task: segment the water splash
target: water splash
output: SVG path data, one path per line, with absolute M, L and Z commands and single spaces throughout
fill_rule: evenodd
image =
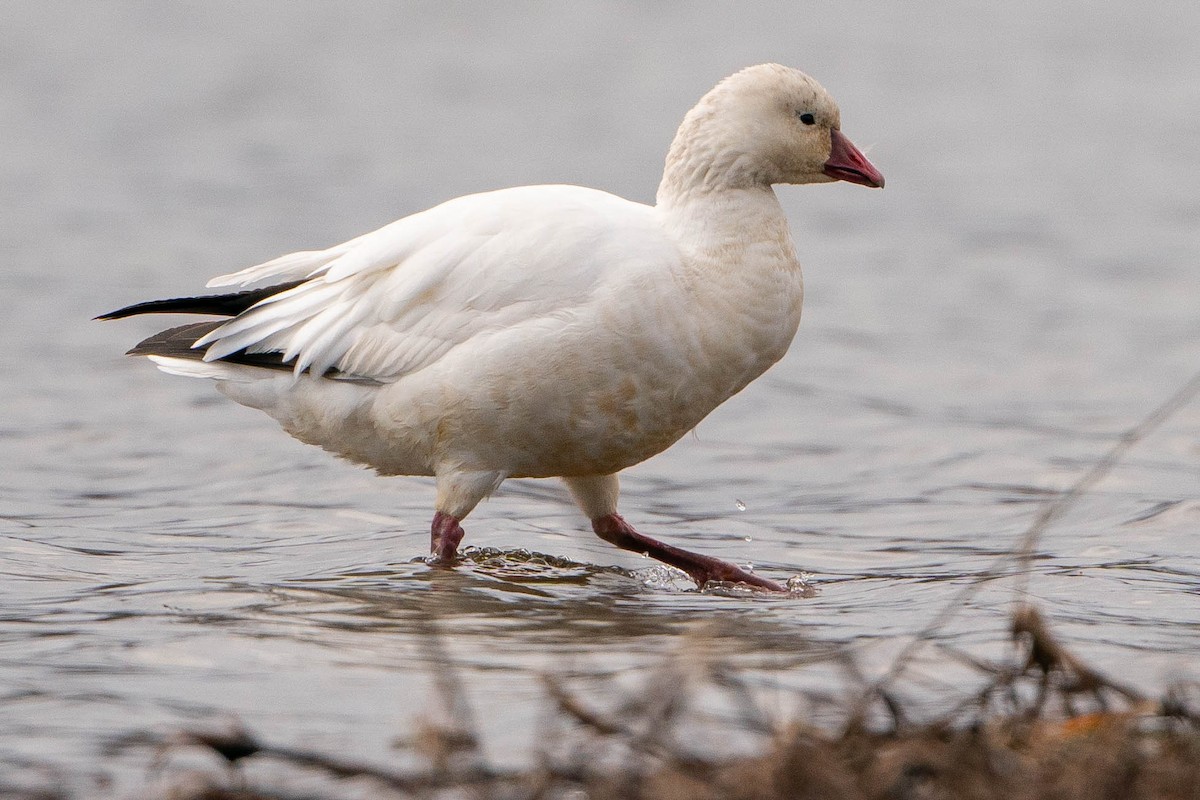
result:
M 819 594 L 819 590 L 811 581 L 813 577 L 812 573 L 803 572 L 788 578 L 785 584 L 789 595 L 794 596 L 808 598 L 814 597 Z
M 657 564 L 653 566 L 633 570 L 631 574 L 646 588 L 658 591 L 668 591 L 673 592 L 696 591 L 695 582 L 683 571 L 665 564 Z
M 703 588 L 702 593 L 710 595 L 744 599 L 748 598 L 763 599 L 799 599 L 815 597 L 820 591 L 808 581 L 812 576 L 806 573 L 801 573 L 790 578 L 785 582 L 786 593 L 766 592 L 743 583 L 722 581 L 711 581 Z
M 566 558 L 537 552 L 522 548 L 508 549 L 469 546 L 461 550 L 459 554 L 461 563 L 471 567 L 479 572 L 506 579 L 518 579 L 524 581 L 550 582 L 577 581 L 608 570 L 595 565 L 579 562 Z

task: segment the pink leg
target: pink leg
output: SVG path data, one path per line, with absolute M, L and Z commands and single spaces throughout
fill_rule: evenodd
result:
M 436 512 L 433 520 L 431 530 L 431 553 L 437 561 L 451 562 L 455 561 L 457 556 L 457 548 L 465 534 L 457 519 L 441 512 Z
M 593 529 L 600 538 L 623 549 L 644 554 L 682 570 L 694 579 L 702 589 L 708 581 L 740 582 L 771 591 L 786 592 L 786 588 L 775 582 L 748 572 L 732 564 L 713 557 L 690 552 L 664 543 L 639 533 L 618 514 L 607 514 L 592 521 Z

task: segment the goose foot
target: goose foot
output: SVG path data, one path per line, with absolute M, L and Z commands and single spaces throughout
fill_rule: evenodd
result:
M 612 544 L 623 549 L 644 554 L 684 571 L 702 588 L 710 581 L 741 583 L 763 590 L 777 592 L 787 592 L 786 588 L 780 584 L 747 571 L 733 564 L 713 557 L 691 552 L 659 541 L 638 532 L 618 514 L 609 514 L 592 520 L 593 529 L 599 537 Z

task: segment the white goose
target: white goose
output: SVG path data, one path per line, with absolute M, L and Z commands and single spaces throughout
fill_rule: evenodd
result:
M 108 319 L 155 312 L 215 314 L 233 318 L 176 327 L 141 342 L 129 354 L 147 356 L 167 373 L 215 379 L 219 390 L 238 403 L 265 411 L 293 436 L 388 475 L 436 475 L 437 494 L 430 542 L 434 559 L 453 562 L 464 533 L 459 523 L 507 477 L 561 477 L 598 535 L 618 547 L 643 553 L 686 571 L 701 587 L 710 580 L 737 581 L 773 591 L 781 585 L 721 560 L 676 548 L 640 534 L 617 513 L 618 472 L 665 449 L 784 355 L 801 320 L 802 280 L 786 221 L 771 185 L 846 181 L 882 188 L 885 179 L 840 131 L 839 108 L 817 81 L 796 70 L 767 63 L 745 69 L 717 84 L 686 116 L 671 146 L 653 208 L 592 189 L 561 185 L 522 187 L 460 197 L 326 250 L 297 252 L 208 282 L 211 286 L 243 286 L 270 278 L 283 283 L 230 294 L 140 303 L 103 316 Z

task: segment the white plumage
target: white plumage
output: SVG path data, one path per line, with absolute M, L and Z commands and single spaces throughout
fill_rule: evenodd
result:
M 883 178 L 840 132 L 838 108 L 815 80 L 785 67 L 761 64 L 724 80 L 688 114 L 672 146 L 654 208 L 576 186 L 530 186 L 460 197 L 327 250 L 298 252 L 210 281 L 208 286 L 243 286 L 267 280 L 304 282 L 265 297 L 198 339 L 203 362 L 171 353 L 148 353 L 168 373 L 214 378 L 228 397 L 271 414 L 290 434 L 389 475 L 437 475 L 438 493 L 433 539 L 434 554 L 450 560 L 462 533 L 457 523 L 506 477 L 563 477 L 601 537 L 680 566 L 698 579 L 742 580 L 770 589 L 778 585 L 715 559 L 688 553 L 643 537 L 616 515 L 616 473 L 668 447 L 783 355 L 800 323 L 802 276 L 772 184 L 846 180 L 881 187 Z M 280 353 L 290 372 L 226 360 L 244 353 Z

